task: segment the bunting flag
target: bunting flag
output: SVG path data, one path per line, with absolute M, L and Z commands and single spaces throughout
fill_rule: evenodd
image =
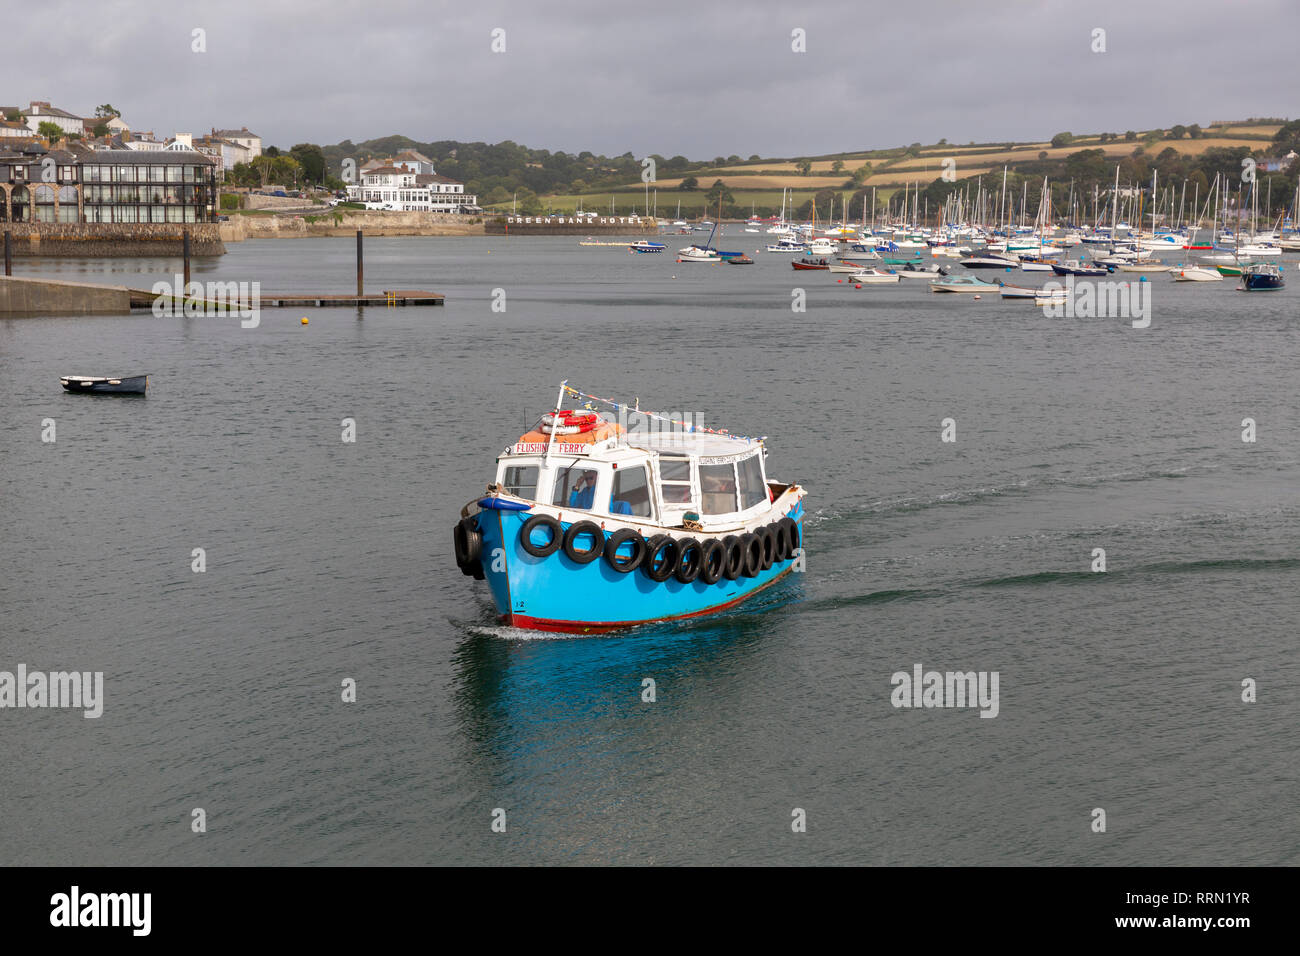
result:
M 588 400 L 584 407 L 591 409 L 591 402 L 600 402 L 616 410 L 623 409 L 630 413 L 638 414 L 674 425 L 688 432 L 700 432 L 718 435 L 749 442 L 764 442 L 767 436 L 754 437 L 734 434 L 725 429 L 712 429 L 701 425 L 674 420 L 665 416 L 612 400 L 584 393 L 564 383 L 563 391 L 575 397 Z

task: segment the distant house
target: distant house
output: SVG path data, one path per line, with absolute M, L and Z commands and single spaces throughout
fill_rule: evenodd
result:
M 28 141 L 34 138 L 33 132 L 23 122 L 13 122 L 5 120 L 0 120 L 0 140 L 11 142 L 18 141 Z
M 130 128 L 120 117 L 113 116 L 111 117 L 89 117 L 83 118 L 83 125 L 88 134 L 101 125 L 108 127 L 110 136 L 117 135 L 128 132 Z
M 391 161 L 391 165 L 404 167 L 419 175 L 431 175 L 435 173 L 433 161 L 417 151 L 411 150 L 405 150 L 398 153 Z
M 194 147 L 199 151 L 218 158 L 223 170 L 232 170 L 236 164 L 249 162 L 253 158 L 248 148 L 238 143 L 210 134 L 194 140 Z
M 263 153 L 262 138 L 256 134 L 249 131 L 246 126 L 239 129 L 212 129 L 210 136 L 228 140 L 241 146 L 248 150 L 248 157 L 249 161 Z
M 19 111 L 25 124 L 31 132 L 37 132 L 41 122 L 50 122 L 60 127 L 65 134 L 80 136 L 85 134 L 85 126 L 82 118 L 66 111 L 53 107 L 46 101 L 32 101 L 27 109 Z
M 152 131 L 139 131 L 141 132 L 124 134 L 122 138 L 123 143 L 126 148 L 138 151 L 160 151 L 165 148 L 166 142 L 157 138 Z
M 1298 157 L 1297 151 L 1292 150 L 1284 156 L 1278 157 L 1266 157 L 1261 159 L 1258 164 L 1265 172 L 1278 172 L 1285 171 Z

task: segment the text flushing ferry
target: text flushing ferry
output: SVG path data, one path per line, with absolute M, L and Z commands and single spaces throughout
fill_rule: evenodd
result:
M 702 615 L 733 607 L 802 565 L 803 488 L 767 478 L 765 440 L 708 430 L 581 393 L 564 384 L 556 408 L 498 457 L 495 478 L 484 495 L 465 505 L 454 531 L 455 558 L 463 573 L 487 582 L 497 608 L 507 624 L 522 628 L 585 633 Z M 561 410 L 567 395 L 586 402 L 586 410 Z M 610 406 L 613 412 L 590 411 L 596 402 Z

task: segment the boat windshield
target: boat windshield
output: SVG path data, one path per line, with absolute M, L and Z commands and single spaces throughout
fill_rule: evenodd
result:
M 702 497 L 701 509 L 704 514 L 715 515 L 729 514 L 737 511 L 735 470 L 732 463 L 707 465 L 701 463 L 699 470 Z
M 508 494 L 530 500 L 535 500 L 539 470 L 537 466 L 507 466 L 502 481 L 503 490 Z

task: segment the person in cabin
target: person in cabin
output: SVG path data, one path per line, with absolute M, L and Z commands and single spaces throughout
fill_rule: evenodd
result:
M 594 470 L 583 471 L 569 495 L 569 507 L 581 510 L 590 510 L 594 502 L 596 475 Z

